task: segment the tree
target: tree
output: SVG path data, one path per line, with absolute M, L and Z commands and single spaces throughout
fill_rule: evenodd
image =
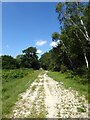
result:
M 16 58 L 17 61 L 19 65 L 19 67 L 23 67 L 22 63 L 23 55 L 22 53 L 21 55 L 17 55 Z
M 2 61 L 2 69 L 15 69 L 19 67 L 18 63 L 17 63 L 16 59 L 15 59 L 11 56 L 7 55 L 3 55 L 2 57 L 1 55 Z
M 39 69 L 39 63 L 37 53 L 37 49 L 34 47 L 30 47 L 22 51 L 24 54 L 24 55 L 19 57 L 21 57 L 21 66 L 25 67 L 26 68 L 30 68 Z
M 70 52 L 69 51 L 70 46 L 68 46 L 68 44 L 67 44 L 68 42 L 66 41 L 68 39 L 67 36 L 65 35 L 65 33 L 60 35 L 59 33 L 55 32 L 52 34 L 52 40 L 55 41 L 59 40 L 60 41 L 58 45 L 57 48 L 54 48 L 57 49 L 57 51 L 60 51 L 60 53 L 61 53 L 64 55 L 68 58 L 70 64 L 69 64 L 71 68 L 74 66 L 72 65 L 72 61 L 70 57 Z M 57 57 L 59 53 L 57 54 Z M 60 59 L 63 59 L 59 57 Z M 66 42 L 65 41 L 66 41 Z M 61 52 L 62 51 L 62 52 Z M 66 54 L 66 55 L 65 54 Z
M 0 55 L 0 69 L 2 69 L 2 57 Z
M 83 56 L 85 60 L 86 65 L 87 69 L 89 66 L 89 62 L 88 53 L 90 48 L 87 46 L 90 46 L 90 39 L 88 27 L 89 26 L 88 15 L 90 15 L 90 4 L 86 3 L 74 2 L 68 2 L 64 3 L 58 3 L 56 6 L 56 11 L 58 14 L 58 19 L 60 23 L 60 29 L 61 27 L 62 33 L 62 35 L 66 37 L 66 39 L 63 39 L 61 35 L 60 40 L 63 41 L 64 45 L 63 43 L 64 49 L 65 47 L 68 55 L 70 51 L 68 51 L 68 46 L 72 46 L 74 42 L 75 45 L 75 40 L 77 39 L 80 44 L 80 49 L 82 49 Z M 66 46 L 66 41 L 67 41 L 67 45 Z M 66 35 L 65 32 L 63 32 L 64 31 L 66 31 Z M 69 55 L 70 61 L 71 59 Z M 68 39 L 68 42 L 67 40 Z
M 37 53 L 37 49 L 34 47 L 30 47 L 28 48 L 24 50 L 23 49 L 23 54 L 19 55 L 16 56 L 16 59 L 13 58 L 13 57 L 6 55 L 0 57 L 0 60 L 2 60 L 2 65 L 3 69 L 9 69 L 24 68 L 28 68 L 39 69 L 40 67 L 40 66 L 37 54 L 36 51 Z M 1 68 L 1 64 L 0 66 Z
M 46 52 L 47 53 L 44 53 L 41 57 L 39 61 L 40 61 L 40 65 L 43 69 L 48 70 L 50 66 L 51 61 L 51 57 L 50 53 Z

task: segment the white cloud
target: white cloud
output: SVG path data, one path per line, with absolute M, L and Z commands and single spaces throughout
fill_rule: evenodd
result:
M 39 54 L 43 52 L 41 50 L 37 50 L 38 55 Z
M 56 42 L 52 41 L 50 44 L 50 46 L 55 47 L 58 45 L 59 41 L 59 40 Z
M 41 40 L 37 41 L 36 44 L 37 46 L 41 46 L 47 43 L 47 41 Z

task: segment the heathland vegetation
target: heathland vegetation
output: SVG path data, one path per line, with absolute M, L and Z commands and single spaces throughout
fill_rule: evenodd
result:
M 0 60 L 2 60 L 2 68 L 0 64 L 0 66 L 3 70 L 2 71 L 2 83 L 3 87 L 2 90 L 3 110 L 3 114 L 8 114 L 8 113 L 13 105 L 17 99 L 18 94 L 22 92 L 27 88 L 28 88 L 32 81 L 37 77 L 40 72 L 39 68 L 43 68 L 45 70 L 53 71 L 48 73 L 53 78 L 58 81 L 62 81 L 66 87 L 70 87 L 75 89 L 79 91 L 85 95 L 87 98 L 88 88 L 88 83 L 90 83 L 90 67 L 89 69 L 90 63 L 90 19 L 89 21 L 90 13 L 90 2 L 85 3 L 79 2 L 69 2 L 71 3 L 65 2 L 67 3 L 58 3 L 56 6 L 56 13 L 58 14 L 58 18 L 60 25 L 60 33 L 54 32 L 52 35 L 52 40 L 57 42 L 58 40 L 58 44 L 57 46 L 52 48 L 50 51 L 43 54 L 39 60 L 37 54 L 37 49 L 34 47 L 30 47 L 22 51 L 22 54 L 15 57 L 14 59 L 12 56 L 4 55 L 0 57 Z

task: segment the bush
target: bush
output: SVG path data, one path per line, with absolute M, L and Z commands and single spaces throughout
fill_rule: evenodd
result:
M 89 67 L 87 74 L 88 83 L 90 84 L 90 69 Z
M 88 79 L 86 75 L 81 76 L 81 75 L 76 74 L 75 71 L 67 71 L 66 79 L 69 78 L 77 82 L 78 83 L 83 84 L 87 84 L 88 83 Z
M 7 82 L 14 79 L 15 81 L 15 78 L 22 78 L 28 74 L 28 70 L 23 70 L 25 69 L 21 70 L 23 69 L 17 69 L 15 70 L 3 70 L 2 73 L 2 82 Z M 32 69 L 31 71 L 33 71 Z
M 63 73 L 67 71 L 67 67 L 63 65 L 61 65 L 60 71 Z
M 76 74 L 81 75 L 87 75 L 88 69 L 87 70 L 86 66 L 81 67 L 83 68 L 78 68 L 75 70 Z
M 19 65 L 17 61 L 16 62 L 16 58 L 15 60 L 12 56 L 7 55 L 3 55 L 2 57 L 1 55 L 2 63 L 2 69 L 15 69 L 19 67 Z

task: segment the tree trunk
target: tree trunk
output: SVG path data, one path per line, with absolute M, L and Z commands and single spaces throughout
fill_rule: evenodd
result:
M 88 42 L 90 42 L 90 37 L 89 39 L 88 33 L 89 32 L 85 31 L 85 25 L 84 28 L 85 34 L 80 27 L 71 19 L 72 24 L 78 27 L 79 30 L 83 35 Z
M 85 27 L 83 20 L 80 18 L 81 25 L 83 26 L 86 36 L 87 41 L 90 41 L 90 39 L 88 33 L 86 29 L 86 25 Z
M 79 37 L 77 33 L 73 32 L 76 36 L 80 42 L 82 47 L 85 60 L 86 66 L 88 69 L 89 67 L 89 65 L 88 60 L 86 54 L 85 49 L 80 38 Z
M 89 68 L 89 65 L 88 60 L 86 54 L 86 52 L 84 52 L 84 56 L 86 64 L 86 67 Z
M 79 16 L 80 22 L 83 27 L 83 28 L 85 32 L 85 34 L 79 27 L 79 29 L 82 33 L 86 39 L 86 40 L 90 42 L 90 38 L 87 31 L 86 26 L 85 26 L 83 21 L 81 17 L 82 16 Z M 77 6 L 79 9 L 78 4 L 79 6 L 79 2 L 77 2 Z

